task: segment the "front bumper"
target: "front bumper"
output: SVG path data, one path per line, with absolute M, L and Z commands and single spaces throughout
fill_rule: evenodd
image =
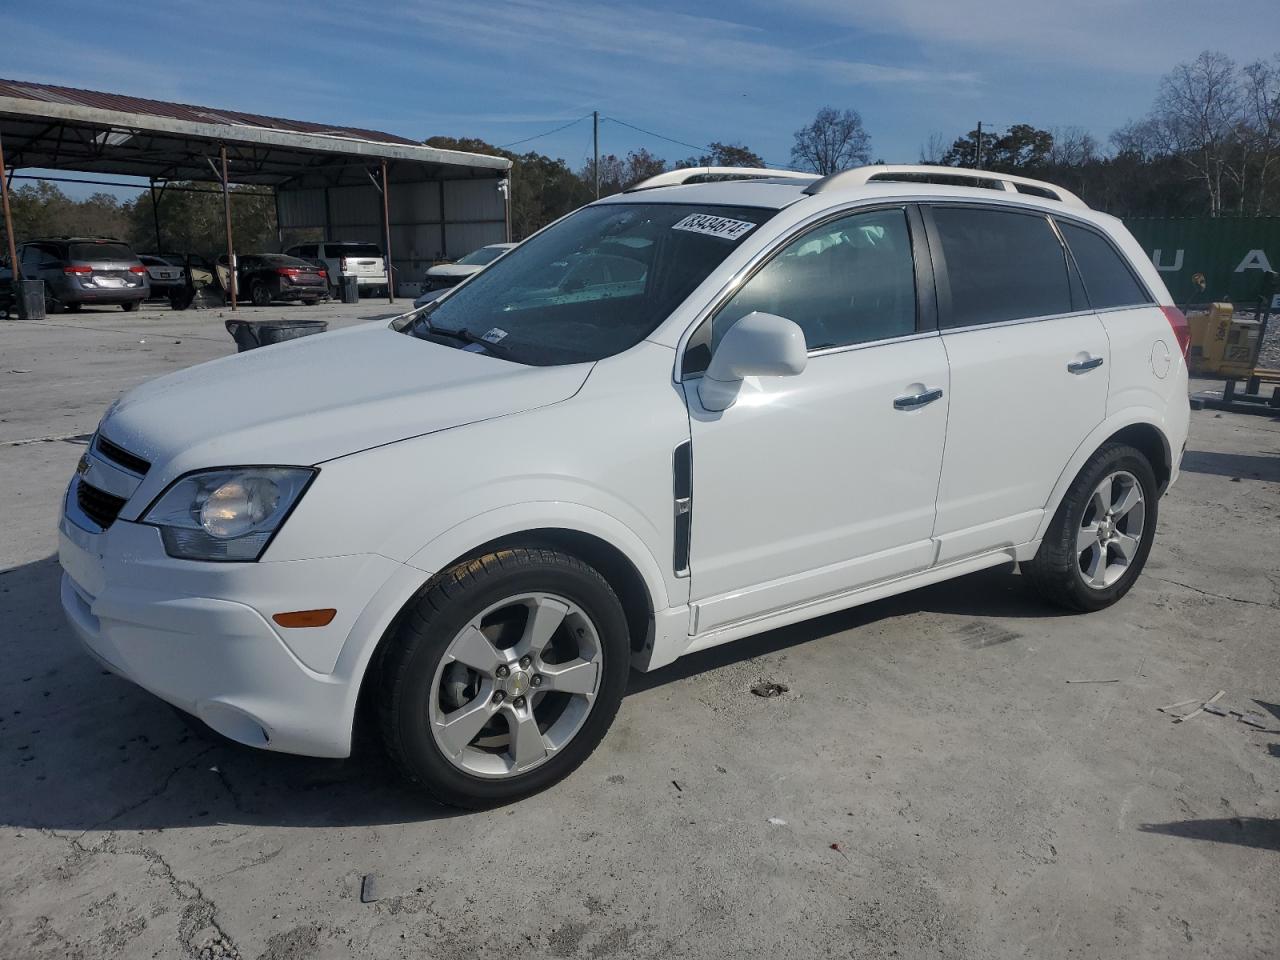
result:
M 119 520 L 100 533 L 85 529 L 64 516 L 59 527 L 59 557 L 63 570 L 61 601 L 70 625 L 92 655 L 108 669 L 201 719 L 218 732 L 247 745 L 312 756 L 341 757 L 349 755 L 355 704 L 364 668 L 381 634 L 423 573 L 378 555 L 362 555 L 287 562 L 211 563 L 176 560 L 166 555 L 157 528 Z M 276 612 L 334 607 L 340 613 L 327 627 L 290 630 L 276 626 L 269 617 Z

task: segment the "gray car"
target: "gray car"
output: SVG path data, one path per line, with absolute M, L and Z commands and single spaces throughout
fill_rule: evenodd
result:
M 126 311 L 133 311 L 151 294 L 147 269 L 124 241 L 106 238 L 53 237 L 36 239 L 23 244 L 19 250 L 22 278 L 44 280 L 47 312 L 77 311 L 85 304 L 118 305 Z

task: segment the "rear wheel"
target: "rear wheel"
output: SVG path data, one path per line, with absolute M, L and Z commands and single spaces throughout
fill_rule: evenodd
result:
M 138 309 L 139 301 L 129 301 L 127 302 L 121 303 L 122 310 L 126 312 L 132 312 Z
M 1107 607 L 1125 595 L 1139 576 L 1152 546 L 1158 516 L 1157 483 L 1149 460 L 1137 449 L 1121 443 L 1107 443 L 1088 460 L 1068 490 L 1035 557 L 1021 569 L 1044 597 L 1067 608 L 1090 612 Z
M 513 548 L 495 552 L 460 564 L 436 579 L 405 613 L 381 660 L 379 710 L 385 745 L 405 775 L 443 803 L 478 809 L 515 800 L 552 785 L 583 762 L 603 737 L 620 705 L 629 669 L 629 643 L 623 608 L 609 585 L 597 571 L 571 555 L 544 549 Z
M 252 302 L 255 306 L 264 307 L 269 306 L 271 302 L 271 296 L 269 291 L 265 285 L 260 281 L 255 281 L 251 288 L 251 298 Z
M 80 311 L 82 307 L 82 304 L 78 302 L 73 302 L 64 304 L 65 309 L 69 312 L 75 313 Z

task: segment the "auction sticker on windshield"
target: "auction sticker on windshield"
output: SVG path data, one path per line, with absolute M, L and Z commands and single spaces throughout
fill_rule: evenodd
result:
M 671 229 L 713 236 L 733 241 L 738 239 L 755 227 L 755 223 L 705 214 L 691 214 L 673 225 Z

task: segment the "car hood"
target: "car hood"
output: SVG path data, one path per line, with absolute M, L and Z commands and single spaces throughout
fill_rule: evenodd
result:
M 591 364 L 550 367 L 526 366 L 422 340 L 391 330 L 384 321 L 278 344 L 219 359 L 161 377 L 126 393 L 103 421 L 100 432 L 112 442 L 160 467 L 169 479 L 190 470 L 229 465 L 309 465 L 400 440 L 552 404 L 573 396 L 586 380 Z
M 451 264 L 433 266 L 426 271 L 427 278 L 440 278 L 467 277 L 481 270 L 481 265 Z

